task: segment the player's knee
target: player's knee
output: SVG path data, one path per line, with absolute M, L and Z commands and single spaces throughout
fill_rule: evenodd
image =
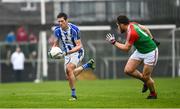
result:
M 68 73 L 69 72 L 73 72 L 74 69 L 72 65 L 68 65 L 66 69 Z
M 67 72 L 67 76 L 69 79 L 74 76 L 73 71 L 72 69 L 67 69 L 66 74 Z
M 67 80 L 71 80 L 69 81 L 74 80 L 74 76 L 73 72 L 67 72 Z
M 126 68 L 124 69 L 124 73 L 128 75 L 132 73 L 134 71 L 132 69 Z
M 70 68 L 67 68 L 66 71 L 69 76 L 70 74 L 70 72 L 74 71 Z
M 143 75 L 143 79 L 146 81 L 148 81 L 150 78 L 151 77 L 147 75 Z

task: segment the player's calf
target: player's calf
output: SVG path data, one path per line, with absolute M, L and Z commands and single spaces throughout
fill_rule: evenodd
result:
M 142 92 L 143 93 L 144 93 L 148 90 L 148 86 L 144 83 L 143 85 Z

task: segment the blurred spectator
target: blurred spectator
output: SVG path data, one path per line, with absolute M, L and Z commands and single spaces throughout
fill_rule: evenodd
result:
M 8 43 L 12 43 L 16 41 L 16 37 L 14 32 L 12 31 L 10 32 L 6 35 L 6 37 L 5 41 Z
M 37 43 L 38 40 L 36 35 L 35 34 L 31 32 L 29 36 L 29 41 L 31 44 L 36 43 Z
M 16 32 L 17 36 L 16 34 L 17 38 L 16 36 L 16 41 L 19 42 L 17 43 L 22 45 L 21 48 L 24 52 L 24 54 L 27 54 L 25 55 L 29 54 L 29 51 L 27 43 L 28 41 L 28 35 L 24 27 L 22 26 L 20 26 L 17 30 L 17 34 Z
M 16 37 L 14 32 L 12 31 L 11 31 L 6 35 L 5 39 L 5 43 L 6 41 L 7 43 L 5 47 L 6 47 L 5 51 L 6 49 L 6 53 L 5 56 L 6 54 L 6 59 L 9 60 L 10 58 L 11 52 L 12 54 L 13 47 L 12 42 L 13 44 L 16 40 Z M 9 65 L 9 61 L 8 60 L 6 64 Z
M 16 81 L 20 82 L 21 80 L 22 82 L 22 73 L 24 69 L 24 65 L 25 57 L 23 52 L 21 52 L 21 49 L 18 45 L 16 48 L 16 51 L 12 53 L 14 54 L 11 55 L 11 62 L 13 66 L 13 70 L 15 74 Z
M 17 31 L 17 42 L 27 42 L 28 41 L 28 37 L 27 33 L 24 28 L 23 26 L 22 26 L 18 28 Z
M 37 58 L 37 45 L 38 39 L 36 35 L 32 32 L 31 32 L 29 36 L 30 48 L 30 52 L 29 56 L 30 60 L 32 60 L 31 62 L 33 74 L 36 74 L 36 61 L 33 61 L 34 60 Z
M 30 48 L 30 53 L 29 57 L 32 59 L 35 59 L 37 54 L 37 44 L 38 40 L 37 36 L 33 33 L 31 32 L 29 36 Z

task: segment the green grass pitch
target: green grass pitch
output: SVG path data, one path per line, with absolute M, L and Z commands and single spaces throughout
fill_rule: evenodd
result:
M 149 100 L 145 99 L 150 92 L 141 93 L 142 83 L 135 79 L 130 79 L 108 80 L 100 80 L 84 81 L 86 80 L 81 81 L 77 81 L 77 88 L 78 101 L 68 101 L 70 96 L 70 92 L 67 81 L 49 81 L 42 83 L 37 84 L 33 83 L 6 83 L 0 84 L 0 108 L 10 108 L 14 107 L 19 108 L 105 108 L 145 108 L 180 108 L 180 78 L 170 79 L 172 78 L 155 78 L 156 86 L 158 94 L 158 100 Z

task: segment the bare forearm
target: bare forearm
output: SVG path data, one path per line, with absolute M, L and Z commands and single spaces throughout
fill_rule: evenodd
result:
M 58 41 L 56 41 L 54 42 L 52 47 L 56 47 L 60 45 L 59 44 Z
M 130 44 L 127 40 L 126 43 L 124 44 L 120 42 L 116 41 L 114 35 L 113 35 L 110 33 L 109 32 L 106 36 L 106 40 L 110 42 L 110 43 L 123 51 L 128 52 L 130 49 L 132 45 L 133 44 Z
M 77 46 L 67 52 L 67 54 L 70 54 L 78 51 L 83 47 L 81 46 Z
M 128 46 L 119 42 L 116 42 L 114 45 L 118 48 L 125 52 L 128 52 L 130 50 Z

